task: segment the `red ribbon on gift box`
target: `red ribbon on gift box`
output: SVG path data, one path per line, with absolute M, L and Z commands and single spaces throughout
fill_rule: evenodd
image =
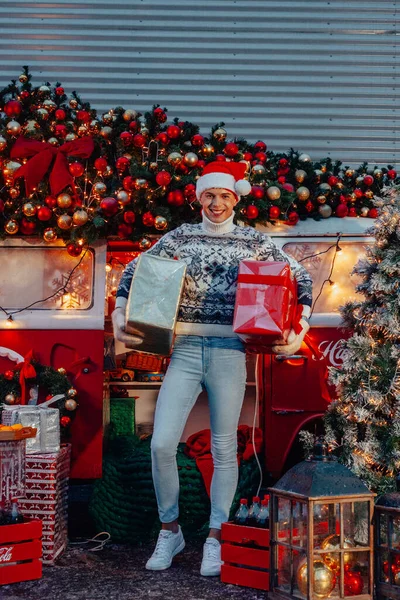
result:
M 31 362 L 33 359 L 33 350 L 30 350 L 25 357 L 23 363 L 18 363 L 15 368 L 20 369 L 19 381 L 21 388 L 21 404 L 24 405 L 26 404 L 26 379 L 32 379 L 36 377 L 36 371 Z
M 30 158 L 30 160 L 16 171 L 13 177 L 13 181 L 18 178 L 23 177 L 25 178 L 26 195 L 29 196 L 35 189 L 39 183 L 44 177 L 49 169 L 54 158 L 55 160 L 49 178 L 51 193 L 57 195 L 69 185 L 74 188 L 74 180 L 68 169 L 68 163 L 67 156 L 72 156 L 80 158 L 89 158 L 94 150 L 94 142 L 92 138 L 88 136 L 65 143 L 59 147 L 55 147 L 46 142 L 41 142 L 34 140 L 21 137 L 17 139 L 10 153 L 10 158 Z

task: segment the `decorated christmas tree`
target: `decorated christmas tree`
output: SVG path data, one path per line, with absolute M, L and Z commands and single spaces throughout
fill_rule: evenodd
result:
M 365 296 L 363 300 L 346 304 L 341 310 L 344 325 L 353 329 L 355 333 L 343 344 L 347 352 L 342 368 L 331 370 L 331 379 L 337 386 L 339 398 L 331 403 L 325 419 L 327 440 L 340 456 L 340 460 L 348 466 L 374 490 L 381 492 L 394 489 L 395 476 L 400 472 L 400 246 L 400 189 L 396 187 L 386 188 L 382 197 L 375 202 L 381 214 L 369 232 L 376 240 L 366 249 L 366 258 L 359 261 L 353 272 L 361 278 L 356 290 Z

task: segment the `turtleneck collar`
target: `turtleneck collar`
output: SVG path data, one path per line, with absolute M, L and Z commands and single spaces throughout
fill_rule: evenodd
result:
M 235 226 L 233 222 L 234 217 L 234 213 L 227 219 L 221 223 L 215 223 L 211 221 L 207 218 L 203 211 L 202 216 L 202 228 L 206 233 L 214 235 L 219 235 L 229 233 L 234 230 Z

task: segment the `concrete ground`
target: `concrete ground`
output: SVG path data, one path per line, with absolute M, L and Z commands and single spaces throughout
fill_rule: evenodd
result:
M 199 572 L 202 553 L 202 543 L 196 540 L 188 543 L 183 553 L 176 557 L 171 569 L 161 572 L 151 572 L 144 569 L 144 564 L 151 553 L 153 546 L 134 547 L 110 544 L 99 552 L 87 552 L 87 545 L 77 544 L 71 545 L 59 559 L 57 565 L 44 568 L 42 580 L 14 584 L 0 587 L 0 600 L 148 600 L 213 600 L 218 599 L 257 600 L 266 598 L 266 592 L 258 590 L 223 584 L 217 577 L 207 578 L 201 576 Z

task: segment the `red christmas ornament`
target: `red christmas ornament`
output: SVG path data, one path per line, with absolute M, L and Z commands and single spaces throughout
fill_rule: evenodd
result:
M 60 96 L 64 94 L 64 88 L 60 86 L 59 86 L 55 88 L 55 91 L 56 95 Z
M 349 210 L 348 216 L 351 217 L 355 217 L 357 216 L 357 212 L 355 207 L 350 207 Z
M 346 204 L 342 203 L 336 207 L 335 214 L 338 217 L 342 218 L 347 216 L 349 211 L 349 210 Z
M 123 143 L 125 147 L 126 147 L 132 144 L 134 137 L 131 132 L 125 131 L 120 134 L 120 139 Z M 136 146 L 139 147 L 141 146 Z
M 226 158 L 223 154 L 217 154 L 215 158 L 216 161 L 221 162 L 226 162 L 227 159 Z
M 264 163 L 267 161 L 267 156 L 265 152 L 257 152 L 255 155 L 255 160 L 256 158 L 259 162 Z
M 71 422 L 71 418 L 66 416 L 62 416 L 60 420 L 60 423 L 63 428 L 70 426 Z
M 134 188 L 135 190 L 135 180 L 130 176 L 125 176 L 122 182 L 123 187 L 125 191 L 132 191 Z
M 290 183 L 285 183 L 281 186 L 287 191 L 290 192 L 294 192 L 294 186 Z
M 97 171 L 102 172 L 100 173 L 105 172 L 108 166 L 108 164 L 107 159 L 103 157 L 99 157 L 94 161 L 94 165 Z
M 243 153 L 243 159 L 249 162 L 253 160 L 253 154 L 251 152 L 247 151 Z
M 245 214 L 248 219 L 254 219 L 258 217 L 259 213 L 259 212 L 258 208 L 254 205 L 248 205 L 246 209 Z
M 47 207 L 50 208 L 55 208 L 57 205 L 57 201 L 56 197 L 49 195 L 48 197 L 47 195 L 44 201 Z
M 281 211 L 279 207 L 275 206 L 271 206 L 269 210 L 269 217 L 274 220 L 279 218 L 280 214 Z
M 36 223 L 33 221 L 29 221 L 23 217 L 20 223 L 20 227 L 19 230 L 22 234 L 26 235 L 30 235 L 34 233 L 36 229 Z
M 55 114 L 55 118 L 60 121 L 61 121 L 65 120 L 66 116 L 66 112 L 62 109 L 57 109 L 54 114 Z
M 370 175 L 365 175 L 363 181 L 365 185 L 370 186 L 374 183 L 374 178 Z
M 339 181 L 339 179 L 338 177 L 334 175 L 330 175 L 327 180 L 327 183 L 332 187 L 336 186 Z
M 185 200 L 184 196 L 181 190 L 175 190 L 170 192 L 169 192 L 167 196 L 167 202 L 172 205 L 176 206 L 180 206 L 184 204 Z
M 267 150 L 267 146 L 263 141 L 259 140 L 254 145 L 255 150 L 257 151 L 264 152 Z
M 231 142 L 225 145 L 224 152 L 228 157 L 232 157 L 236 156 L 239 151 L 239 149 L 238 145 L 232 142 Z
M 130 120 L 129 126 L 129 130 L 133 133 L 135 133 L 137 131 L 138 127 L 138 125 L 137 121 L 133 121 L 135 120 L 131 121 Z
M 127 167 L 128 167 L 130 162 L 128 158 L 126 157 L 119 157 L 116 161 L 116 166 L 117 170 L 121 172 L 125 171 Z
M 3 109 L 7 117 L 17 117 L 21 114 L 22 110 L 22 104 L 17 100 L 10 100 L 5 104 L 4 109 Z
M 264 197 L 264 188 L 260 186 L 252 186 L 251 190 L 251 194 L 254 198 L 259 199 L 265 198 Z
M 193 184 L 187 184 L 184 189 L 184 196 L 188 198 L 196 195 L 196 186 Z
M 40 221 L 47 221 L 51 219 L 52 215 L 53 214 L 51 209 L 47 206 L 40 206 L 37 212 L 37 216 Z
M 79 162 L 74 162 L 69 165 L 69 171 L 73 177 L 81 177 L 84 173 L 85 169 L 83 165 Z
M 163 123 L 167 120 L 167 116 L 163 109 L 160 106 L 153 111 L 154 116 L 158 122 Z
M 205 161 L 201 159 L 201 160 L 198 161 L 197 165 L 196 165 L 199 170 L 200 170 L 204 169 L 205 165 Z
M 348 570 L 344 574 L 344 590 L 345 596 L 350 596 L 361 595 L 363 588 L 363 581 L 362 577 L 360 573 Z
M 121 238 L 128 238 L 132 233 L 133 229 L 131 225 L 124 223 L 122 223 L 118 225 L 117 235 Z
M 359 199 L 362 198 L 363 195 L 363 191 L 359 188 L 355 188 L 354 191 L 355 196 Z
M 282 185 L 285 183 L 286 183 L 286 177 L 282 175 L 278 177 L 277 181 Z
M 297 212 L 293 211 L 292 211 L 288 214 L 288 218 L 287 221 L 289 225 L 296 225 L 299 220 L 299 216 Z
M 182 162 L 178 164 L 175 169 L 176 173 L 183 175 L 187 175 L 189 172 L 189 168 Z
M 10 370 L 6 370 L 4 374 L 5 379 L 10 381 L 11 380 L 12 380 L 14 376 L 14 372 Z
M 397 174 L 396 170 L 392 169 L 391 169 L 387 171 L 387 175 L 389 179 L 393 179 L 392 180 L 396 178 Z
M 171 181 L 172 178 L 169 172 L 165 171 L 161 171 L 157 173 L 156 177 L 156 181 L 159 186 L 168 186 Z
M 105 216 L 110 217 L 116 214 L 117 213 L 119 208 L 117 199 L 113 197 L 105 197 L 100 203 L 100 207 Z
M 65 125 L 61 124 L 57 124 L 55 127 L 54 132 L 56 136 L 56 137 L 65 138 L 68 132 L 68 131 Z
M 202 135 L 198 134 L 195 134 L 191 139 L 191 141 L 192 145 L 196 147 L 200 147 L 204 145 L 205 139 Z
M 170 140 L 168 136 L 165 132 L 160 132 L 156 137 L 157 140 L 160 141 L 161 144 L 166 145 L 168 144 Z
M 279 165 L 281 168 L 285 168 L 287 167 L 289 163 L 287 159 L 286 158 L 282 158 L 280 159 L 279 160 Z
M 74 244 L 75 243 L 70 243 L 66 246 L 68 254 L 73 257 L 78 257 L 82 252 L 82 247 Z
M 169 138 L 172 139 L 176 139 L 180 136 L 181 132 L 181 128 L 176 125 L 170 125 L 169 127 L 168 125 L 166 132 Z
M 145 226 L 150 227 L 154 226 L 154 221 L 155 219 L 153 215 L 150 211 L 148 211 L 142 215 L 142 221 Z
M 375 208 L 371 208 L 368 213 L 368 217 L 373 218 L 377 218 L 378 216 L 378 210 Z
M 88 123 L 91 119 L 91 116 L 89 112 L 85 110 L 80 110 L 76 112 L 76 119 L 84 123 Z
M 125 223 L 130 224 L 134 223 L 136 218 L 136 216 L 134 212 L 132 211 L 125 211 L 123 215 L 123 219 Z
M 310 213 L 314 208 L 314 206 L 312 202 L 310 201 L 308 201 L 305 206 L 306 210 Z
M 146 144 L 146 139 L 142 134 L 138 133 L 139 134 L 134 135 L 133 140 L 133 145 L 138 148 L 143 148 Z
M 30 97 L 30 93 L 26 90 L 23 90 L 20 94 L 20 98 L 23 100 L 25 100 L 29 98 Z
M 280 176 L 286 176 L 290 171 L 290 167 L 286 166 L 288 167 L 279 167 L 277 170 L 277 175 Z

